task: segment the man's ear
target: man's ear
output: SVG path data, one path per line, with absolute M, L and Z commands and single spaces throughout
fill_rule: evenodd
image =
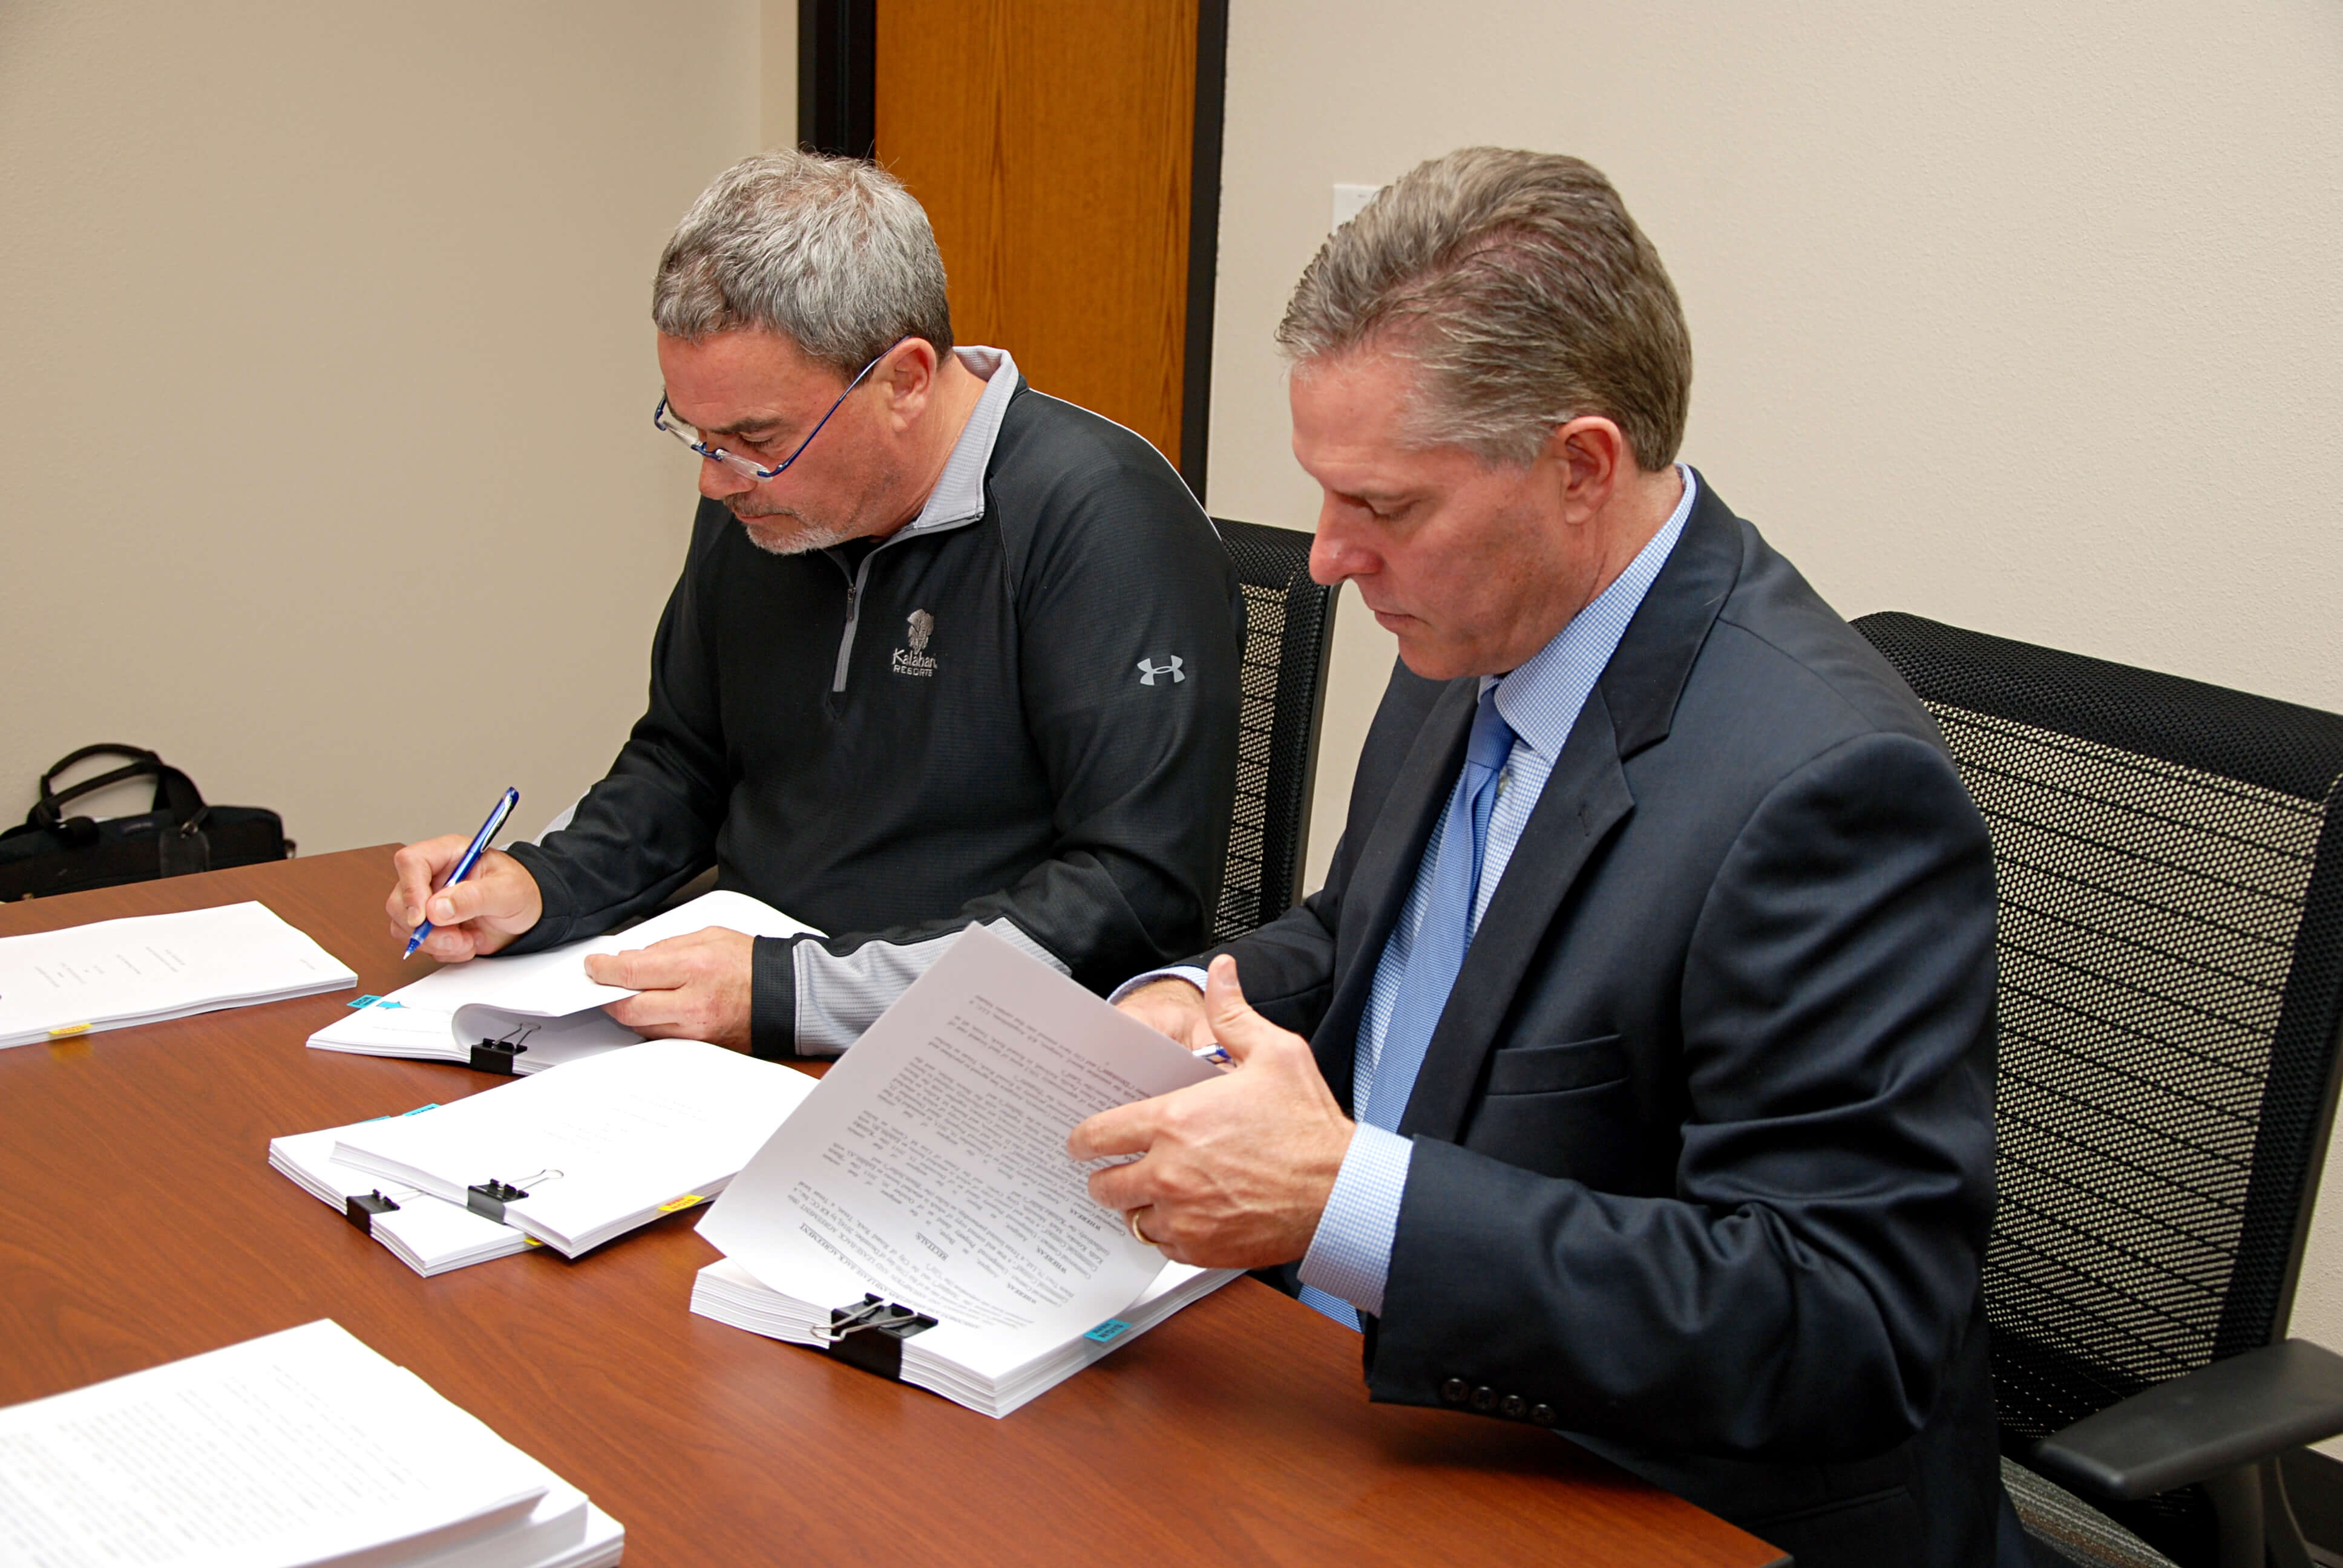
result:
M 1620 427 L 1606 416 L 1594 415 L 1578 417 L 1553 428 L 1542 457 L 1554 467 L 1555 481 L 1561 485 L 1565 517 L 1573 524 L 1582 523 L 1599 514 L 1635 466 L 1632 447 Z
M 916 421 L 933 395 L 940 358 L 931 343 L 916 337 L 906 339 L 889 351 L 886 361 L 872 373 L 872 379 L 880 382 L 890 413 L 900 426 Z

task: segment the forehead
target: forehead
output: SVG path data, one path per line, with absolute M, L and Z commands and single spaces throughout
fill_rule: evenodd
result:
M 845 383 L 833 369 L 811 360 L 789 338 L 762 330 L 744 329 L 695 340 L 659 336 L 658 356 L 670 407 L 681 418 L 707 428 L 732 428 L 753 423 L 783 422 L 801 417 L 808 407 L 835 397 Z
M 1293 450 L 1302 466 L 1329 489 L 1368 498 L 1405 488 L 1450 466 L 1462 449 L 1421 446 L 1411 438 L 1416 382 L 1413 366 L 1387 354 L 1361 350 L 1330 360 L 1306 362 L 1294 367 L 1289 385 Z

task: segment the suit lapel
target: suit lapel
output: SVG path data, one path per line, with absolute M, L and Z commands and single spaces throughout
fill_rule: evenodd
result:
M 1742 544 L 1738 521 L 1701 479 L 1693 512 L 1574 726 L 1467 952 L 1397 1131 L 1452 1141 L 1460 1138 L 1477 1094 L 1484 1063 L 1520 989 L 1574 886 L 1613 830 L 1634 808 L 1623 767 L 1626 759 L 1665 738 L 1692 666 L 1740 571 Z M 1392 920 L 1379 926 L 1373 952 L 1354 960 L 1351 981 L 1371 969 Z M 1406 876 L 1411 882 L 1429 827 L 1416 833 Z M 1453 781 L 1462 759 L 1451 757 L 1442 779 Z M 1444 787 L 1432 799 L 1434 817 L 1446 798 Z
M 1334 994 L 1312 1041 L 1322 1075 L 1342 1106 L 1350 1109 L 1358 1030 L 1383 947 L 1402 911 L 1429 841 L 1459 772 L 1478 699 L 1478 678 L 1467 678 L 1450 682 L 1423 723 L 1377 818 L 1344 893 L 1338 920 Z

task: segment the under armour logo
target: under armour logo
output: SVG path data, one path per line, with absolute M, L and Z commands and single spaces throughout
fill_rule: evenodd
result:
M 1141 684 L 1152 687 L 1159 676 L 1169 675 L 1173 684 L 1184 682 L 1183 661 L 1180 656 L 1168 656 L 1168 664 L 1159 666 L 1143 658 L 1135 667 L 1141 672 Z

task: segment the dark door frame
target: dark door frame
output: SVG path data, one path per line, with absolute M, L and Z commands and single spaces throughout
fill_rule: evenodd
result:
M 799 0 L 798 136 L 802 148 L 852 157 L 870 157 L 875 145 L 876 0 Z
M 1205 494 L 1226 63 L 1227 0 L 1198 0 L 1191 201 L 1179 470 L 1200 502 Z M 851 156 L 870 157 L 875 148 L 876 0 L 799 0 L 799 139 L 808 149 Z

